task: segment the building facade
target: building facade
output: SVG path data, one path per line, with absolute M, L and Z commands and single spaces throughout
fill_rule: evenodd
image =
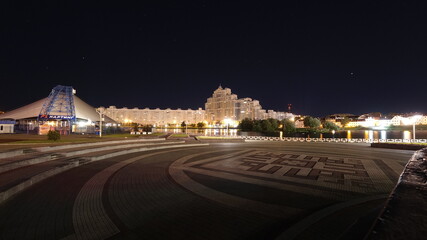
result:
M 249 98 L 241 98 L 239 99 L 237 95 L 232 93 L 230 88 L 222 88 L 221 86 L 213 92 L 212 97 L 208 98 L 205 104 L 205 110 L 198 108 L 197 110 L 187 109 L 158 109 L 160 108 L 152 109 L 146 108 L 142 109 L 136 108 L 119 108 L 112 106 L 106 108 L 100 107 L 97 111 L 103 111 L 105 115 L 117 122 L 122 123 L 131 123 L 148 124 L 159 127 L 170 126 L 180 126 L 182 122 L 189 124 L 196 124 L 200 122 L 208 123 L 213 125 L 218 123 L 223 124 L 226 122 L 231 126 L 237 126 L 238 122 L 246 118 L 257 120 L 272 118 L 280 120 L 286 119 L 292 119 L 295 115 L 285 112 L 278 112 L 271 110 L 263 110 L 259 101 Z
M 259 101 L 249 98 L 241 98 L 239 99 L 237 95 L 232 93 L 230 88 L 223 88 L 220 86 L 213 93 L 212 97 L 208 98 L 205 107 L 206 121 L 210 123 L 215 123 L 222 122 L 225 120 L 240 121 L 246 118 L 257 120 L 272 118 L 280 120 L 287 118 L 293 118 L 293 114 L 285 112 L 277 112 L 273 110 L 264 110 L 261 105 Z
M 116 108 L 115 106 L 111 106 L 107 108 L 100 107 L 98 110 L 103 110 L 105 115 L 118 122 L 123 123 L 130 123 L 149 124 L 155 126 L 174 126 L 178 125 L 180 126 L 182 122 L 189 124 L 195 124 L 199 122 L 203 122 L 205 118 L 205 111 L 200 108 L 196 110 L 189 109 L 185 110 L 179 108 L 177 109 L 158 109 L 160 108 L 152 109 L 146 108 L 142 109 L 136 108 L 129 109 L 125 107 L 123 108 Z

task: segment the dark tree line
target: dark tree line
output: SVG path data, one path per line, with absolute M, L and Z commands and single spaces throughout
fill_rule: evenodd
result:
M 279 131 L 283 131 L 288 134 L 295 133 L 296 130 L 294 122 L 288 119 L 285 119 L 281 121 L 274 119 L 271 118 L 263 120 L 254 120 L 246 118 L 242 120 L 239 126 L 239 128 L 243 131 L 251 131 L 267 133 L 273 133 Z

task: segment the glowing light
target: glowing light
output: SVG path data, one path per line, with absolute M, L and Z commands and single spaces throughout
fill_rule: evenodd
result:
M 422 118 L 422 115 L 415 115 L 411 117 L 412 119 L 413 124 L 417 122 L 418 120 Z
M 403 139 L 411 139 L 411 132 L 409 131 L 404 131 L 403 134 Z
M 387 132 L 386 131 L 382 131 L 380 132 L 381 138 L 381 139 L 385 139 L 383 140 L 387 139 Z
M 84 127 L 87 126 L 87 122 L 80 121 L 78 123 L 77 121 L 77 125 L 80 127 Z

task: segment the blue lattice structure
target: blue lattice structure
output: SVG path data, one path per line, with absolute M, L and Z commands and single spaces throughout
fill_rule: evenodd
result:
M 70 86 L 66 86 L 58 85 L 54 87 L 46 100 L 43 105 L 38 118 L 39 121 L 60 120 L 68 120 L 72 122 L 76 120 L 75 108 L 73 94 L 74 89 Z

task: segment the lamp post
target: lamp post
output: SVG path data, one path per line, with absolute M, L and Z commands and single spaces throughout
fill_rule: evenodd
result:
M 423 116 L 420 115 L 416 115 L 412 117 L 413 123 L 413 140 L 417 139 L 416 138 L 416 137 L 415 130 L 416 132 L 415 126 L 416 122 Z
M 32 126 L 32 122 L 29 122 L 27 125 L 27 135 L 29 134 L 29 130 L 31 124 Z
M 229 134 L 229 124 L 231 120 L 229 118 L 225 118 L 224 121 L 225 125 L 226 123 L 227 137 Z
M 100 128 L 99 136 L 101 139 L 102 135 L 102 127 L 103 115 L 105 111 L 105 108 L 101 107 L 96 110 L 99 114 L 100 118 L 99 130 Z

